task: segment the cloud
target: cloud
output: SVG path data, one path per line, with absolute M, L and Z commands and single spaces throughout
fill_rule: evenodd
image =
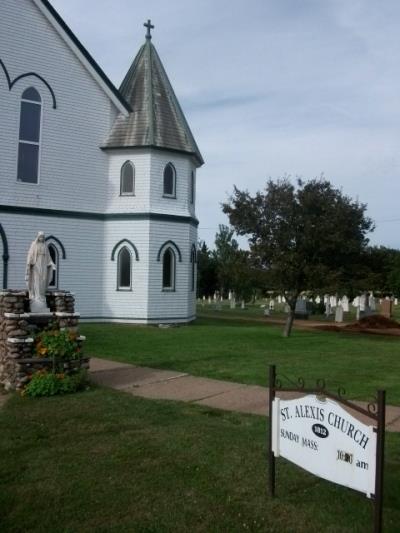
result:
M 197 214 L 200 220 L 200 236 L 211 244 L 219 223 L 227 222 L 219 207 L 235 184 L 253 191 L 263 187 L 266 177 L 279 177 L 286 173 L 312 178 L 324 172 L 326 177 L 348 194 L 368 204 L 370 216 L 377 221 L 377 228 L 372 237 L 373 242 L 400 247 L 398 200 L 400 193 L 400 72 L 399 68 L 400 38 L 398 27 L 400 4 L 397 0 L 374 2 L 366 0 L 254 0 L 247 2 L 240 0 L 197 1 L 177 0 L 149 0 L 145 3 L 128 0 L 52 0 L 55 6 L 112 80 L 118 86 L 144 39 L 143 22 L 150 17 L 155 25 L 153 41 L 158 51 L 206 162 L 198 172 Z

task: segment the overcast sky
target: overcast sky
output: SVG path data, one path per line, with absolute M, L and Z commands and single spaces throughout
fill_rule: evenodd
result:
M 219 224 L 228 222 L 219 207 L 236 185 L 254 192 L 263 187 L 268 177 L 276 178 L 286 175 L 313 178 L 322 174 L 347 194 L 368 204 L 368 214 L 375 220 L 377 228 L 371 236 L 371 242 L 400 248 L 400 1 L 394 0 L 185 0 L 52 0 L 53 5 L 111 79 L 118 87 L 144 39 L 143 22 L 150 18 L 155 25 L 153 40 L 205 160 L 205 165 L 197 172 L 197 215 L 200 221 L 199 237 L 212 244 Z

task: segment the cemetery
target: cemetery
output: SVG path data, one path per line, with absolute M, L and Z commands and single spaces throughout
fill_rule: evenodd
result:
M 397 218 L 379 219 L 397 190 L 376 202 L 367 178 L 384 190 L 386 175 L 395 190 L 397 144 L 371 136 L 370 145 L 360 133 L 372 120 L 370 101 L 383 91 L 360 76 L 365 58 L 354 59 L 347 76 L 326 76 L 345 49 L 344 29 L 357 10 L 327 11 L 318 22 L 318 8 L 285 11 L 281 2 L 254 2 L 251 28 L 247 23 L 249 8 L 234 0 L 218 19 L 214 6 L 200 9 L 192 3 L 154 2 L 162 28 L 159 34 L 184 103 L 182 108 L 153 42 L 155 25 L 147 18 L 137 55 L 132 58 L 131 33 L 143 6 L 124 2 L 109 3 L 52 1 L 94 35 L 113 69 L 110 79 L 49 0 L 3 0 L 0 4 L 0 93 L 2 134 L 0 170 L 0 532 L 267 533 L 400 532 L 400 252 L 397 233 L 390 238 L 381 225 L 400 222 Z M 307 21 L 301 40 L 322 27 L 321 40 L 311 39 L 309 63 L 313 63 L 335 23 L 341 30 L 323 52 L 324 69 L 309 76 L 315 87 L 302 83 L 305 47 L 295 36 Z M 206 147 L 211 169 L 200 175 L 204 160 L 182 109 L 187 108 Z M 372 87 L 364 109 L 355 107 L 355 87 Z M 276 61 L 288 41 L 290 52 L 283 63 Z M 318 144 L 333 123 L 337 129 L 328 134 L 325 148 Z M 243 37 L 252 39 L 252 54 L 244 50 Z M 396 111 L 384 97 L 391 123 Z M 369 204 L 359 200 L 360 181 Z M 268 89 L 261 73 L 268 64 Z M 332 181 L 321 172 L 326 162 Z M 359 69 L 357 83 L 352 79 L 355 64 Z M 119 88 L 111 81 L 123 75 Z M 357 51 L 370 49 L 357 41 Z M 371 55 L 366 71 L 377 61 Z M 348 145 L 359 160 L 349 157 Z

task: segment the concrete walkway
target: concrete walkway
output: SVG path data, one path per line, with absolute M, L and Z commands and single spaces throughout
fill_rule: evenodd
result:
M 144 398 L 183 401 L 225 410 L 267 416 L 268 412 L 268 388 L 254 385 L 248 385 L 192 376 L 178 371 L 160 370 L 95 358 L 91 358 L 90 365 L 91 379 L 97 384 L 123 391 Z M 400 406 L 386 406 L 386 431 L 400 432 Z M 367 423 L 371 423 L 371 420 L 353 411 L 354 416 Z M 295 394 L 288 393 L 279 396 L 287 398 L 295 397 Z M 354 402 L 363 407 L 368 405 L 364 402 Z

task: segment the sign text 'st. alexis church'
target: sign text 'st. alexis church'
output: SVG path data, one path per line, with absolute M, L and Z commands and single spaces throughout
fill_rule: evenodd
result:
M 151 39 L 151 24 L 148 20 L 146 38 L 118 91 L 47 0 L 2 0 L 0 6 L 0 280 L 4 288 L 23 288 L 26 253 L 38 230 L 45 232 L 51 256 L 58 269 L 51 282 L 52 287 L 74 291 L 82 319 L 145 323 L 186 322 L 195 318 L 197 220 L 195 214 L 195 195 L 196 169 L 203 164 L 203 160 Z

